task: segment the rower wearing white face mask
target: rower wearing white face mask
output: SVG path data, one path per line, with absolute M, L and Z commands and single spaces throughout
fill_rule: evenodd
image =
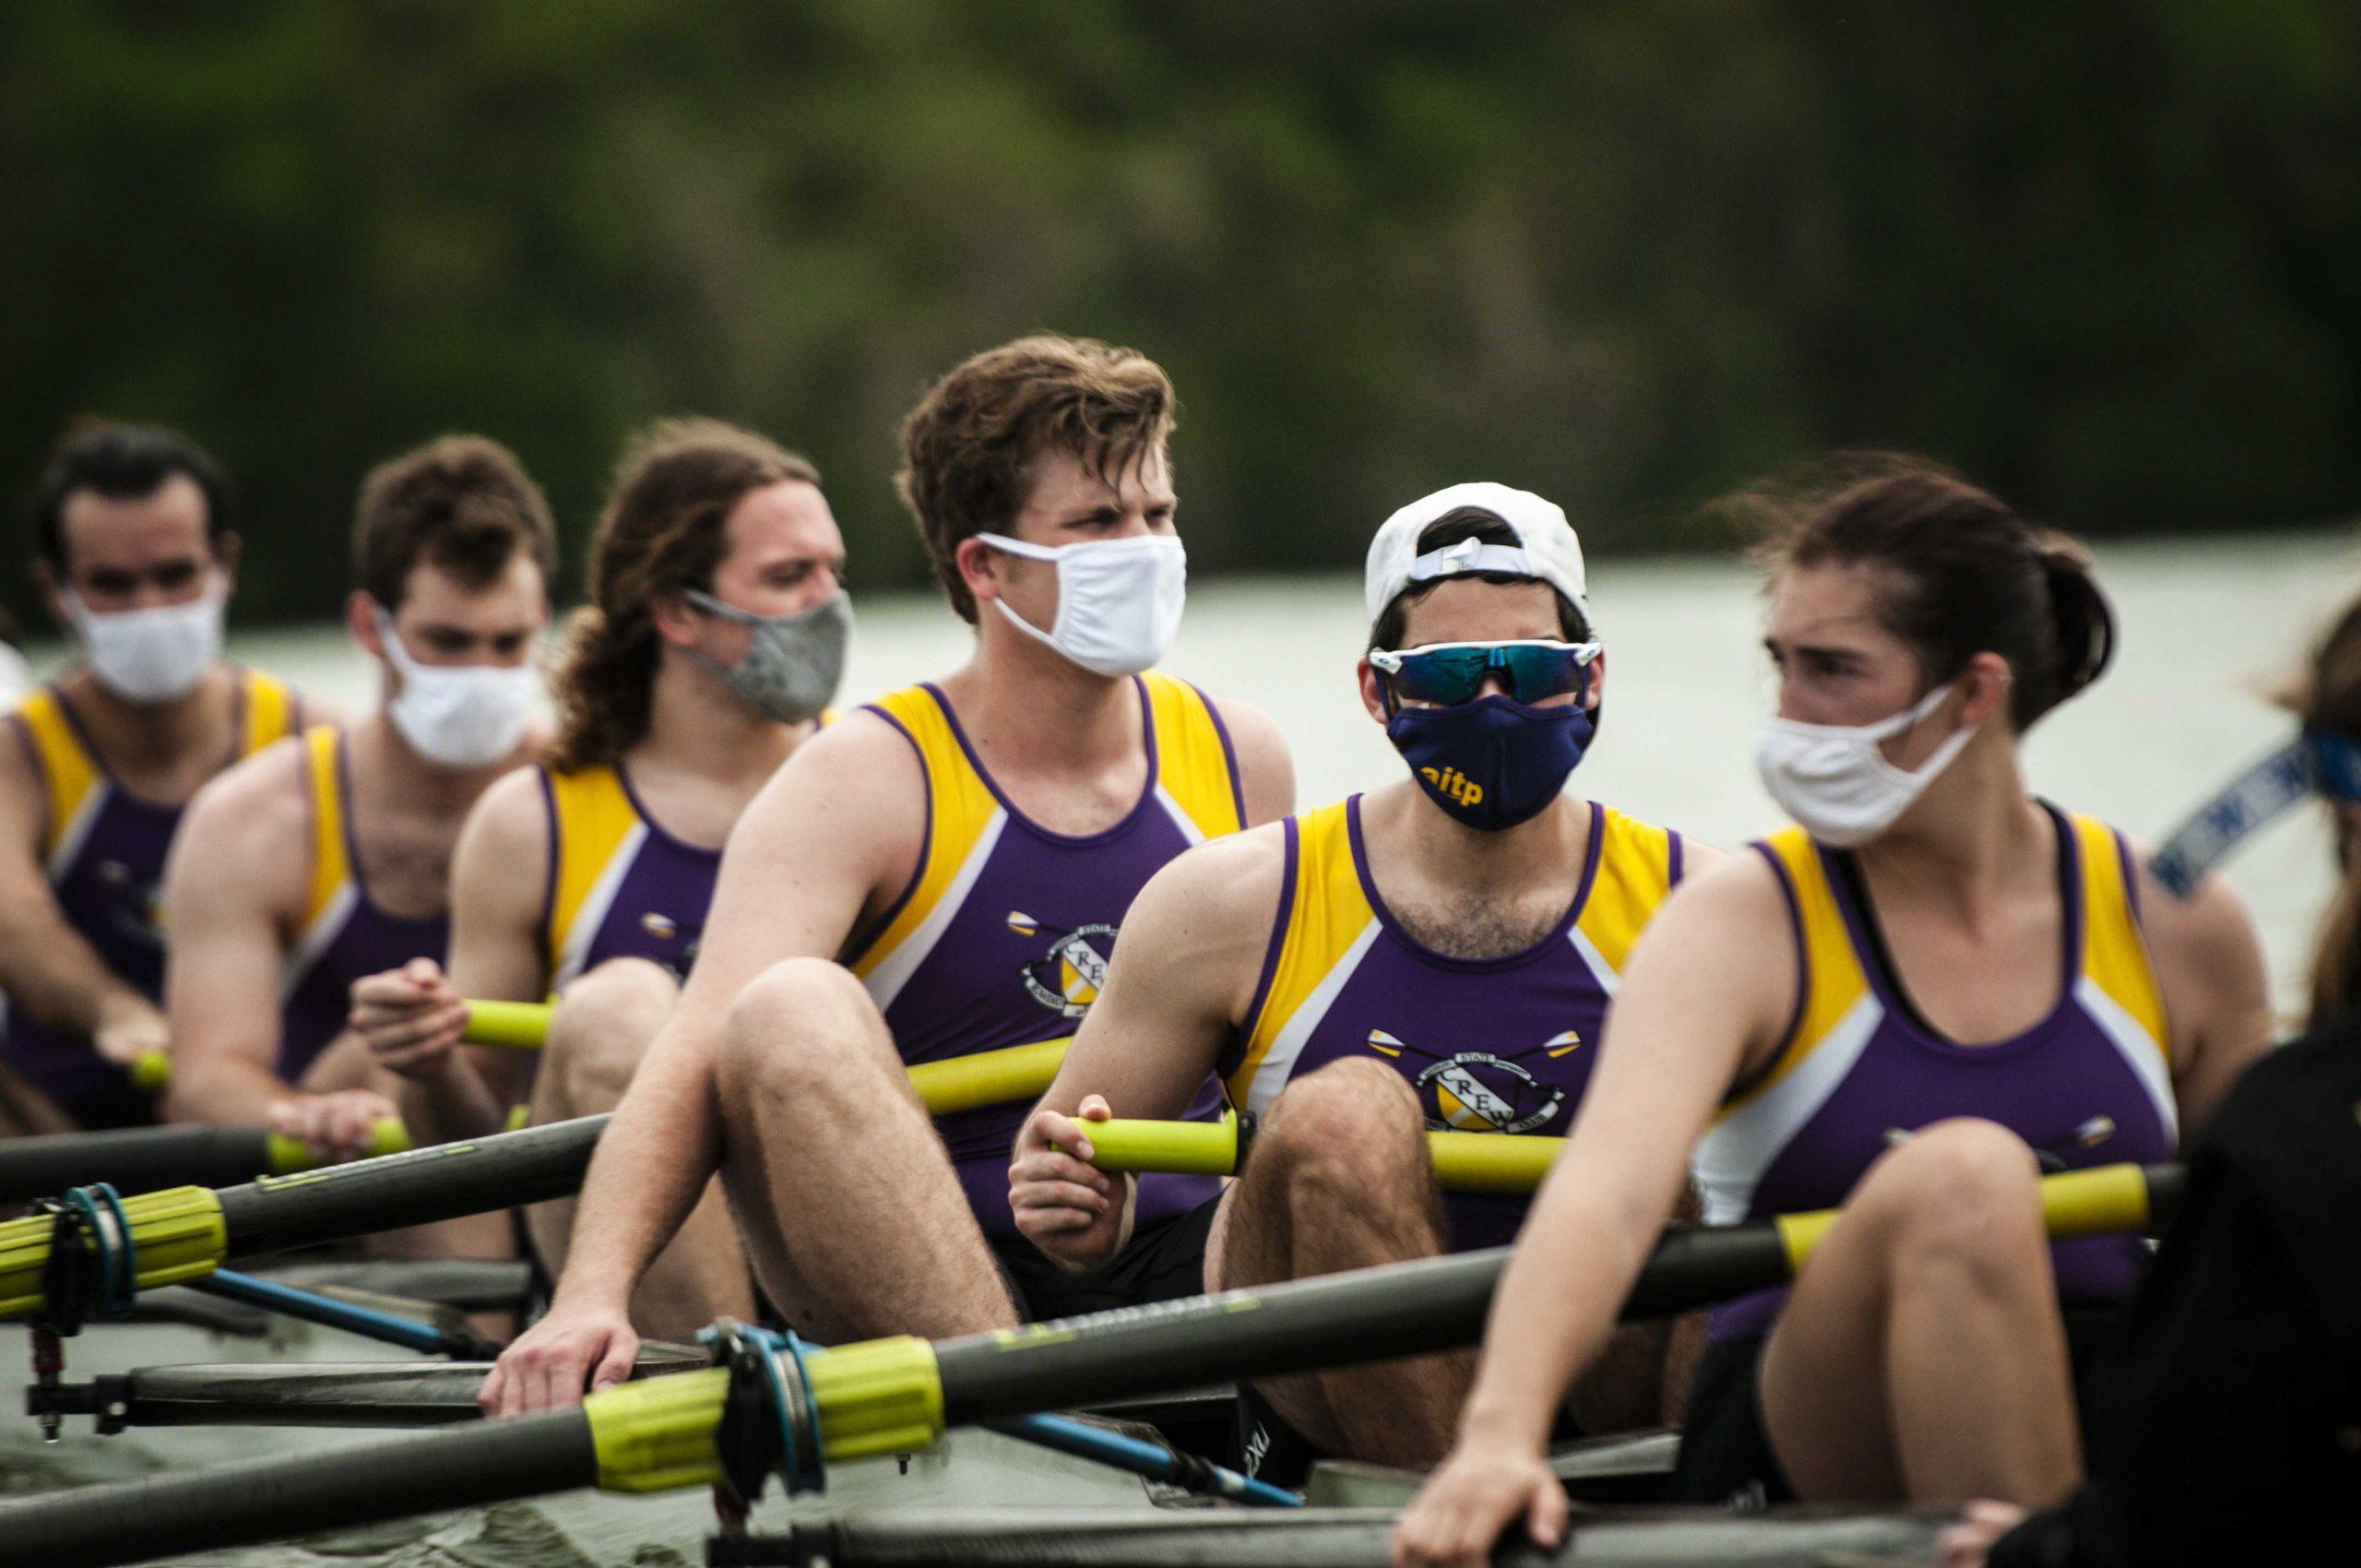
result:
M 81 656 L 60 677 L 14 700 L 0 753 L 0 992 L 9 999 L 0 1071 L 0 1134 L 141 1123 L 155 1119 L 154 1087 L 170 1035 L 160 1006 L 165 948 L 158 892 L 168 849 L 190 796 L 237 760 L 302 727 L 304 705 L 278 680 L 223 662 L 223 620 L 239 555 L 227 481 L 213 460 L 179 434 L 141 425 L 95 424 L 71 434 L 53 457 L 35 495 L 35 577 Z
M 763 1291 L 799 1330 L 830 1341 L 885 1333 L 952 1334 L 1014 1324 L 1021 1308 L 1044 1315 L 1198 1292 L 1210 1181 L 1149 1179 L 1127 1247 L 1098 1275 L 1069 1275 L 1017 1233 L 1006 1196 L 1016 1104 L 929 1119 L 909 1087 L 907 1066 L 1067 1037 L 1093 1001 L 1132 898 L 1154 873 L 1194 842 L 1285 814 L 1293 793 L 1286 746 L 1263 714 L 1154 670 L 1177 629 L 1184 580 L 1167 442 L 1174 421 L 1171 385 L 1142 354 L 1087 340 L 1037 336 L 977 354 L 931 387 L 903 426 L 901 486 L 953 610 L 975 630 L 973 658 L 942 679 L 884 695 L 801 745 L 731 834 L 695 970 L 619 1106 L 579 1199 L 570 1254 L 547 1318 L 508 1349 L 481 1398 L 504 1414 L 571 1400 L 632 1365 L 631 1297 L 647 1267 L 719 1169 Z
M 384 697 L 378 707 L 347 728 L 318 727 L 251 758 L 201 795 L 172 861 L 165 891 L 176 932 L 166 984 L 176 1049 L 169 1111 L 175 1119 L 274 1127 L 333 1158 L 368 1151 L 376 1122 L 396 1115 L 395 1085 L 346 1028 L 351 982 L 421 957 L 441 962 L 447 938 L 450 861 L 462 822 L 482 790 L 537 742 L 535 657 L 549 614 L 545 584 L 553 557 L 553 531 L 542 496 L 510 453 L 483 438 L 454 435 L 379 466 L 362 485 L 352 539 L 357 588 L 348 600 L 348 633 L 381 664 Z M 508 1246 L 504 1221 L 457 1222 L 450 1249 L 490 1253 Z
M 1780 671 L 1779 706 L 1757 755 L 1766 786 L 1798 824 L 1684 883 L 1642 938 L 1626 969 L 1582 1117 L 1528 1218 L 1498 1299 L 1457 1447 L 1396 1527 L 1397 1564 L 1485 1562 L 1504 1526 L 1520 1523 L 1548 1544 L 1564 1528 L 1565 1496 L 1540 1453 L 1558 1394 L 1600 1347 L 1689 1168 L 1716 1223 L 1844 1206 L 1789 1289 L 1761 1292 L 1718 1308 L 1682 1431 L 1679 1491 L 1692 1500 L 2047 1503 L 2081 1478 L 2078 1384 L 2113 1334 L 2146 1258 L 2136 1236 L 2045 1243 L 2036 1179 L 2045 1171 L 2169 1159 L 2265 1041 L 2269 1018 L 2257 934 L 2226 885 L 2201 882 L 2186 901 L 2166 896 L 2119 833 L 2029 795 L 2019 757 L 2022 731 L 2098 677 L 2113 650 L 2113 619 L 2081 550 L 1947 473 L 1891 458 L 1814 498 L 1776 509 L 1766 643 Z

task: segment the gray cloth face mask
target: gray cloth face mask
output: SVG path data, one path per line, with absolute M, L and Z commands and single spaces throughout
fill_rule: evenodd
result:
M 848 596 L 841 592 L 808 611 L 793 615 L 764 616 L 723 602 L 702 591 L 688 588 L 683 594 L 690 603 L 712 615 L 750 627 L 753 634 L 745 653 L 734 665 L 723 666 L 698 650 L 694 656 L 719 675 L 733 694 L 755 710 L 782 723 L 801 723 L 821 714 L 837 692 L 854 617 Z

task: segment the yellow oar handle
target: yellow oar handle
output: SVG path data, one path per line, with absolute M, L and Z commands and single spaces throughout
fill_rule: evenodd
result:
M 171 1058 L 164 1050 L 151 1049 L 137 1055 L 127 1069 L 130 1081 L 136 1089 L 151 1095 L 161 1093 L 169 1085 L 172 1075 Z
M 1054 1077 L 1071 1041 L 1069 1038 L 1003 1049 L 911 1066 L 908 1071 L 910 1081 L 931 1115 L 941 1116 L 962 1111 L 1035 1098 L 1044 1091 Z
M 1092 1146 L 1092 1163 L 1103 1170 L 1228 1176 L 1237 1169 L 1239 1144 L 1236 1111 L 1226 1109 L 1218 1123 L 1122 1119 L 1079 1122 Z
M 271 1174 L 287 1174 L 316 1169 L 334 1162 L 319 1158 L 303 1140 L 276 1133 L 270 1134 L 267 1144 L 267 1168 Z M 371 1144 L 365 1153 L 352 1158 L 377 1158 L 407 1152 L 413 1146 L 405 1125 L 397 1117 L 380 1118 L 373 1124 Z
M 1238 1142 L 1234 1112 L 1226 1111 L 1220 1123 L 1118 1119 L 1084 1123 L 1093 1147 L 1095 1164 L 1103 1170 L 1199 1174 L 1231 1174 L 1238 1164 Z M 1438 1182 L 1449 1191 L 1524 1194 L 1535 1191 L 1563 1146 L 1563 1138 L 1444 1131 L 1426 1134 Z
M 2046 1230 L 2053 1241 L 2147 1229 L 2151 1217 L 2152 1198 L 2146 1170 L 2138 1164 L 2124 1163 L 2048 1175 L 2041 1179 L 2040 1189 Z M 1839 1209 L 1777 1217 L 1774 1222 L 1788 1256 L 1791 1271 L 1798 1269 L 1843 1213 Z
M 462 1037 L 468 1043 L 518 1050 L 538 1050 L 544 1046 L 552 1005 L 547 1003 L 526 1003 L 504 1001 L 471 1000 L 467 1003 L 468 1016 Z

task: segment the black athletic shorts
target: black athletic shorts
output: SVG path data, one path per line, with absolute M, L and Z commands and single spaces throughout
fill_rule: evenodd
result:
M 1747 1510 L 1797 1500 L 1767 1433 L 1761 1403 L 1760 1363 L 1768 1330 L 1714 1341 L 1700 1360 L 1684 1417 L 1679 1459 L 1669 1501 L 1725 1504 Z M 2127 1309 L 2116 1307 L 2066 1307 L 2063 1315 L 2086 1450 L 2095 1369 L 2120 1332 Z
M 1240 1383 L 1237 1389 L 1234 1446 L 1228 1462 L 1247 1475 L 1280 1487 L 1301 1490 L 1314 1463 L 1333 1456 L 1295 1429 L 1251 1383 Z M 1552 1444 L 1580 1441 L 1590 1434 L 1580 1430 L 1562 1408 L 1551 1435 Z
M 1215 1198 L 1184 1214 L 1140 1232 L 1102 1269 L 1081 1275 L 1064 1269 L 1024 1238 L 986 1237 L 1022 1317 L 1026 1322 L 1040 1322 L 1204 1294 L 1204 1258 L 1219 1200 Z

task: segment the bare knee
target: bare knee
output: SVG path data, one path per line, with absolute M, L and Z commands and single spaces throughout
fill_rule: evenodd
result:
M 1890 1233 L 1888 1254 L 1898 1267 L 1940 1265 L 1975 1272 L 2018 1273 L 2028 1252 L 2039 1249 L 2045 1238 L 2040 1218 L 2039 1167 L 2031 1150 L 2014 1134 L 1990 1122 L 1962 1119 L 1935 1123 L 1881 1158 L 1866 1176 L 1852 1206 Z
M 1278 1098 L 1257 1134 L 1250 1164 L 1284 1175 L 1290 1182 L 1335 1188 L 1339 1198 L 1357 1203 L 1371 1191 L 1425 1176 L 1424 1118 L 1415 1093 L 1397 1073 L 1381 1063 L 1348 1059 L 1323 1067 L 1290 1083 Z
M 749 1103 L 755 1098 L 812 1110 L 877 1092 L 877 1081 L 889 1068 L 898 1077 L 900 1067 L 881 1014 L 861 983 L 841 966 L 821 959 L 794 958 L 771 966 L 742 989 L 729 1007 L 716 1066 L 716 1082 L 726 1106 Z
M 621 958 L 601 965 L 570 982 L 552 1009 L 543 1057 L 543 1074 L 552 1075 L 571 1097 L 594 1096 L 619 1097 L 677 1000 L 680 986 L 663 968 L 642 958 Z

